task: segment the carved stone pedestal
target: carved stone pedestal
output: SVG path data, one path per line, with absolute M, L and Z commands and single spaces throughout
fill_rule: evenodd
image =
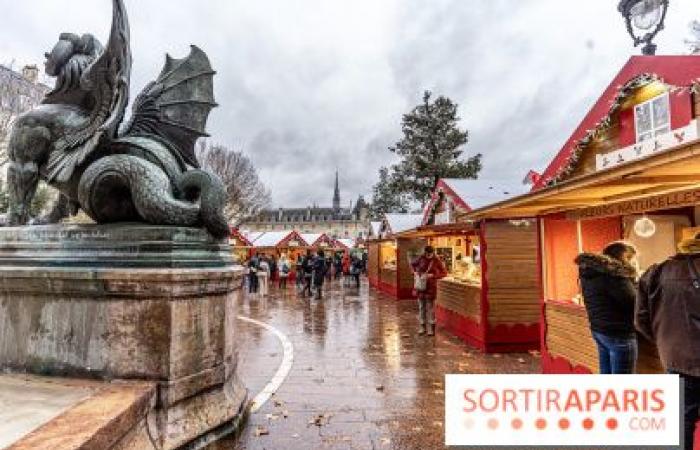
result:
M 226 428 L 240 418 L 245 407 L 247 392 L 238 378 L 235 339 L 236 321 L 235 296 L 241 294 L 242 270 L 233 265 L 228 245 L 213 240 L 201 229 L 132 225 L 54 226 L 0 229 L 0 369 L 46 375 L 114 379 L 134 379 L 155 382 L 158 386 L 155 408 L 147 419 L 151 435 L 163 449 L 173 449 Z

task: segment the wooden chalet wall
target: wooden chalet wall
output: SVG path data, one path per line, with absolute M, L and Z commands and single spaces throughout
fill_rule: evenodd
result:
M 546 302 L 545 309 L 547 326 L 546 341 L 548 373 L 568 373 L 572 371 L 580 373 L 599 373 L 597 348 L 591 334 L 590 327 L 585 308 L 575 305 L 559 302 Z M 639 336 L 639 357 L 637 363 L 637 373 L 646 374 L 653 374 L 664 373 L 655 347 L 643 338 Z
M 538 260 L 538 242 L 536 221 L 531 221 L 529 226 L 515 225 L 508 220 L 502 221 L 487 221 L 484 228 L 486 248 L 482 248 L 482 253 L 485 257 L 484 287 L 488 293 L 488 321 L 490 326 L 501 324 L 537 324 L 540 319 L 540 290 Z
M 368 253 L 367 266 L 367 270 L 369 281 L 372 285 L 376 285 L 379 279 L 379 275 L 380 271 L 379 262 L 380 255 L 379 254 L 380 245 L 377 241 L 372 241 L 367 244 Z
M 441 307 L 451 312 L 458 314 L 471 320 L 478 324 L 481 320 L 481 302 L 482 292 L 480 287 L 464 283 L 459 283 L 444 281 L 438 281 L 437 304 Z

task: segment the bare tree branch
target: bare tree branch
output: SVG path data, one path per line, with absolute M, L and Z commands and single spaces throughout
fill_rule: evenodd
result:
M 203 169 L 211 171 L 220 177 L 226 187 L 228 199 L 224 212 L 228 220 L 233 224 L 237 224 L 250 217 L 254 216 L 261 210 L 269 206 L 271 202 L 271 193 L 260 180 L 256 169 L 250 159 L 242 152 L 233 150 L 221 145 L 210 144 L 201 140 L 195 154 Z

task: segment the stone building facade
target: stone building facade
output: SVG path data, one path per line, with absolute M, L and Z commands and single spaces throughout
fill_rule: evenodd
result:
M 332 207 L 320 207 L 315 205 L 304 208 L 283 208 L 263 210 L 256 216 L 243 223 L 240 228 L 256 232 L 295 230 L 301 233 L 324 233 L 334 238 L 365 238 L 369 227 L 369 213 L 368 204 L 361 195 L 355 203 L 347 208 L 341 207 L 341 200 L 338 173 L 336 173 Z
M 40 103 L 43 98 L 50 88 L 39 81 L 39 70 L 37 66 L 26 66 L 19 72 L 0 64 L 0 152 L 4 155 L 6 151 L 9 138 L 9 133 L 13 120 L 19 115 L 31 109 Z

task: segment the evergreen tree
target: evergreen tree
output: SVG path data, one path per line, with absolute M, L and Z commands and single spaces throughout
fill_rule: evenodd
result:
M 390 173 L 388 168 L 382 167 L 379 172 L 380 177 L 379 181 L 373 188 L 373 195 L 372 202 L 370 206 L 370 217 L 374 220 L 380 220 L 383 213 L 404 213 L 408 212 L 409 202 L 408 196 L 398 190 L 398 184 L 392 173 Z
M 462 147 L 468 142 L 468 132 L 458 127 L 459 118 L 457 114 L 458 106 L 447 97 L 439 96 L 433 100 L 431 91 L 424 91 L 423 102 L 402 118 L 402 138 L 390 150 L 401 158 L 400 162 L 392 168 L 393 192 L 406 195 L 423 205 L 427 202 L 439 179 L 444 178 L 476 178 L 482 166 L 480 154 L 464 159 Z

